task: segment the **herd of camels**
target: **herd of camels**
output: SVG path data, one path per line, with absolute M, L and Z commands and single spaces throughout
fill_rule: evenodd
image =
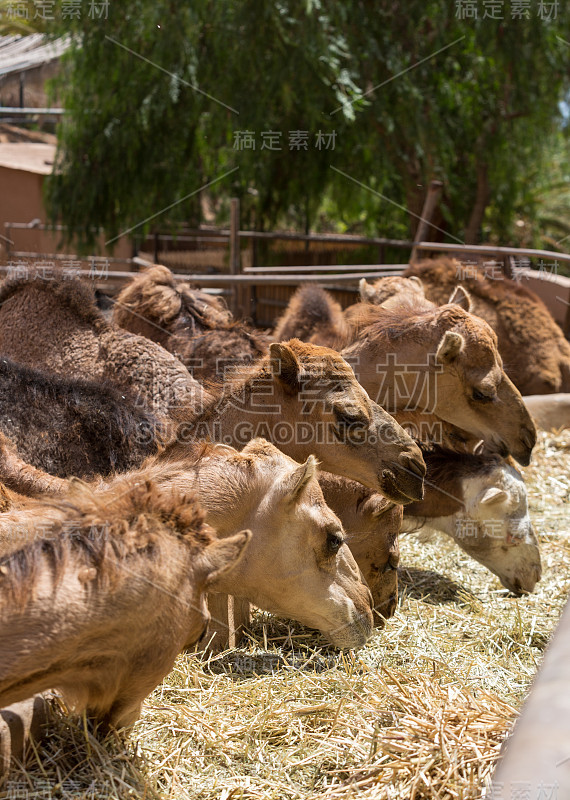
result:
M 136 274 L 113 302 L 112 316 L 100 311 L 90 286 L 64 276 L 6 279 L 0 286 L 0 699 L 2 708 L 47 690 L 59 689 L 74 708 L 84 709 L 103 726 L 127 727 L 137 719 L 143 700 L 171 669 L 177 653 L 203 639 L 208 623 L 207 593 L 226 593 L 322 632 L 338 648 L 359 648 L 396 610 L 400 531 L 440 531 L 496 575 L 510 593 L 530 593 L 541 576 L 539 545 L 529 516 L 525 483 L 516 463 L 528 466 L 536 439 L 536 425 L 523 396 L 570 392 L 570 346 L 541 300 L 517 283 L 477 276 L 461 280 L 455 261 L 443 258 L 411 264 L 402 276 L 360 283 L 360 301 L 345 309 L 316 284 L 299 288 L 272 332 L 256 330 L 246 321 L 235 321 L 222 300 L 175 281 L 169 269 L 158 265 Z

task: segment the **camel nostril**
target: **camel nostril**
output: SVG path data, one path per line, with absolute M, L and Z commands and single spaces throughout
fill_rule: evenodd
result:
M 399 554 L 390 554 L 389 558 L 384 567 L 384 571 L 393 570 L 397 570 L 399 565 L 400 558 Z

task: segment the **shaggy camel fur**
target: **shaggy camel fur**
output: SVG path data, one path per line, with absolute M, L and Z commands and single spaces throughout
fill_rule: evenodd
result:
M 400 276 L 390 276 L 377 279 L 372 283 L 368 283 L 365 278 L 362 278 L 359 284 L 359 292 L 361 301 L 383 306 L 386 307 L 394 307 L 405 296 L 415 295 L 424 296 L 423 286 L 419 278 L 413 276 L 409 278 L 405 278 Z M 345 317 L 350 320 L 352 305 L 345 310 Z
M 213 526 L 221 537 L 229 536 L 245 527 L 252 531 L 252 539 L 245 557 L 218 590 L 249 600 L 261 608 L 321 630 L 338 647 L 362 646 L 372 631 L 372 614 L 370 593 L 344 540 L 344 533 L 340 521 L 325 503 L 317 478 L 316 460 L 311 455 L 301 466 L 264 439 L 250 441 L 240 452 L 226 445 L 194 445 L 182 460 L 165 454 L 147 460 L 141 471 L 164 489 L 170 488 L 194 494 L 206 512 L 206 521 Z M 119 486 L 126 479 L 118 475 L 112 485 Z M 135 471 L 126 480 L 138 479 Z
M 280 342 L 294 338 L 339 350 L 352 338 L 352 328 L 345 318 L 340 305 L 329 293 L 324 291 L 320 286 L 309 284 L 298 289 L 291 298 L 285 312 L 278 321 L 273 334 L 273 340 Z
M 351 331 L 340 354 L 354 366 L 357 379 L 372 398 L 397 418 L 400 412 L 414 413 L 429 414 L 454 426 L 460 431 L 482 440 L 487 448 L 503 455 L 511 453 L 522 465 L 528 465 L 536 437 L 536 430 L 520 394 L 503 371 L 495 334 L 486 322 L 464 310 L 465 296 L 461 293 L 454 302 L 438 307 L 419 296 L 404 298 L 399 305 L 389 308 L 363 303 L 357 304 L 358 313 L 351 322 Z M 330 297 L 320 288 L 322 304 L 329 303 Z M 299 315 L 299 303 L 294 310 Z
M 93 291 L 85 284 L 58 276 L 51 280 L 7 279 L 0 286 L 0 353 L 22 364 L 65 376 L 101 381 L 107 380 L 130 392 L 140 404 L 157 414 L 167 416 L 177 407 L 186 406 L 200 408 L 206 393 L 175 357 L 153 342 L 125 331 L 107 321 L 95 305 Z
M 541 562 L 538 542 L 529 516 L 526 489 L 523 478 L 511 459 L 504 460 L 497 456 L 461 456 L 442 449 L 425 455 L 428 468 L 425 499 L 412 504 L 404 510 L 404 530 L 440 531 L 451 537 L 468 554 L 498 576 L 505 587 L 517 594 L 531 592 L 541 576 Z
M 418 277 L 422 282 L 426 297 L 438 304 L 443 304 L 457 285 L 461 285 L 469 292 L 472 312 L 485 320 L 497 333 L 499 350 L 504 361 L 506 373 L 523 395 L 570 391 L 570 345 L 543 302 L 531 291 L 519 283 L 506 279 L 491 280 L 481 274 L 466 277 L 459 262 L 446 257 L 419 262 L 409 266 L 404 275 Z
M 37 537 L 32 544 L 0 560 L 0 707 L 48 689 L 59 688 L 76 708 L 85 710 L 105 725 L 120 727 L 132 724 L 139 715 L 142 701 L 170 670 L 178 652 L 200 639 L 209 618 L 203 592 L 217 588 L 217 581 L 236 564 L 252 535 L 246 531 L 219 542 L 203 521 L 203 512 L 191 497 L 160 489 L 149 481 L 133 482 L 96 494 L 85 485 L 77 486 L 68 498 L 50 501 L 61 512 L 58 520 L 46 527 L 43 503 L 35 501 Z
M 138 407 L 111 384 L 100 385 L 96 383 L 45 374 L 0 358 L 0 432 L 10 439 L 21 458 L 40 470 L 60 477 L 77 476 L 87 479 L 95 475 L 127 470 L 140 464 L 145 457 L 157 451 L 157 439 L 165 433 L 157 420 L 150 412 Z M 8 485 L 25 494 L 29 493 L 7 480 Z
M 225 368 L 229 365 L 254 361 L 267 354 L 268 340 L 264 334 L 241 322 L 234 322 L 232 315 L 221 298 L 215 298 L 184 283 L 175 282 L 172 272 L 166 266 L 156 265 L 135 276 L 114 301 L 113 319 L 120 327 L 137 334 L 143 335 L 157 342 L 180 359 L 193 375 L 200 381 L 223 377 Z
M 4 435 L 0 432 L 0 477 L 2 492 L 2 510 L 6 510 L 8 499 L 12 504 L 22 497 L 35 497 L 50 494 L 59 494 L 68 490 L 68 482 L 40 470 L 27 463 L 21 459 L 14 446 Z
M 398 537 L 402 521 L 403 507 L 388 500 L 382 495 L 367 488 L 356 482 L 327 473 L 320 473 L 319 481 L 325 500 L 340 519 L 346 532 L 346 541 L 372 593 L 376 624 L 381 627 L 386 619 L 393 615 L 396 607 L 398 594 L 398 567 L 400 555 Z
M 390 415 L 372 401 L 358 383 L 350 366 L 334 351 L 293 340 L 287 343 L 271 344 L 269 355 L 252 365 L 236 372 L 200 414 L 189 419 L 180 418 L 177 435 L 167 449 L 184 458 L 186 443 L 208 439 L 241 447 L 254 437 L 263 437 L 271 441 L 292 458 L 300 462 L 313 454 L 320 460 L 324 469 L 356 480 L 398 502 L 405 502 L 422 496 L 423 460 L 419 448 Z

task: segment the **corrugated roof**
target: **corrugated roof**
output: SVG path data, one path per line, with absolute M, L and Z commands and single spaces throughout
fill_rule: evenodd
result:
M 69 48 L 71 41 L 69 36 L 54 40 L 50 40 L 45 34 L 38 33 L 25 36 L 16 35 L 0 37 L 0 78 L 13 73 L 17 73 L 34 68 L 58 58 Z

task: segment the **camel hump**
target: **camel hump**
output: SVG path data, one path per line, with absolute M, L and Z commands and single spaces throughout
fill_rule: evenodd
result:
M 312 336 L 318 326 L 323 329 L 334 328 L 342 317 L 342 312 L 340 306 L 327 292 L 317 285 L 308 285 L 299 289 L 292 298 L 284 315 L 279 322 L 275 330 L 274 336 L 277 341 L 285 341 L 295 337 L 305 342 Z
M 47 279 L 41 279 L 34 273 L 20 277 L 8 278 L 0 284 L 0 306 L 8 300 L 21 292 L 40 292 L 51 296 L 62 306 L 72 311 L 75 316 L 90 325 L 107 326 L 106 322 L 96 305 L 94 289 L 86 283 L 75 279 L 65 279 L 61 271 L 57 271 Z

